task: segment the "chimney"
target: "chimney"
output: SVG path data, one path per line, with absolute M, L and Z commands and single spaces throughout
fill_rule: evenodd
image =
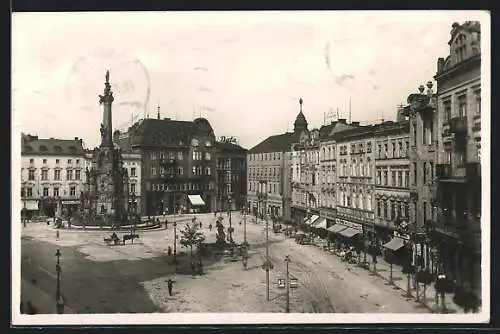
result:
M 344 124 L 346 124 L 346 119 L 342 118 L 337 120 L 339 121 L 337 122 Z
M 433 89 L 432 91 L 433 85 L 432 81 L 428 81 L 426 85 L 428 89 L 427 90 L 427 96 L 431 98 L 432 98 L 433 94 Z
M 444 60 L 445 62 L 444 58 L 438 58 L 437 67 L 437 72 L 440 73 L 443 71 L 444 65 Z
M 358 121 L 354 121 L 350 123 L 352 124 L 350 125 L 358 127 L 360 124 L 360 122 Z
M 77 141 L 80 139 L 78 137 L 74 137 L 74 140 Z

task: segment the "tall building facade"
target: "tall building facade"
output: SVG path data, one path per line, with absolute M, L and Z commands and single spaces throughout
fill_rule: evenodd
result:
M 82 139 L 65 140 L 52 138 L 44 139 L 35 136 L 22 134 L 21 145 L 21 195 L 23 214 L 25 218 L 29 218 L 40 215 L 50 217 L 62 216 L 66 217 L 78 212 L 80 205 L 80 194 L 84 188 L 85 166 L 85 159 Z
M 292 159 L 292 217 L 296 218 L 295 223 L 302 223 L 307 219 L 314 216 L 319 217 L 320 197 L 320 172 L 319 149 L 320 141 L 318 128 L 307 131 L 302 132 L 298 143 L 293 144 L 291 149 Z
M 389 241 L 395 233 L 396 228 L 395 222 L 399 220 L 409 221 L 410 209 L 410 141 L 409 122 L 405 120 L 398 122 L 385 122 L 376 126 L 374 133 L 375 166 L 375 229 L 378 239 L 385 242 Z
M 320 192 L 319 196 L 320 206 L 320 216 L 327 220 L 327 226 L 335 225 L 336 213 L 336 205 L 337 201 L 336 196 L 337 168 L 337 164 L 336 142 L 332 137 L 338 132 L 359 126 L 359 122 L 352 122 L 348 125 L 345 119 L 339 119 L 339 120 L 331 123 L 320 128 L 320 146 L 319 150 L 320 178 Z
M 372 237 L 375 233 L 374 220 L 374 199 L 375 191 L 374 187 L 375 171 L 374 126 L 360 126 L 355 128 L 341 131 L 332 136 L 336 144 L 337 161 L 336 162 L 337 169 L 336 198 L 336 224 L 349 228 L 339 233 L 352 237 L 362 234 L 368 237 Z
M 129 212 L 127 199 L 129 194 L 128 183 L 128 170 L 124 168 L 121 150 L 113 141 L 112 116 L 112 104 L 114 100 L 113 94 L 109 80 L 109 71 L 107 71 L 105 78 L 105 86 L 103 94 L 99 96 L 99 102 L 102 108 L 103 119 L 100 127 L 101 139 L 100 146 L 94 149 L 91 156 L 91 167 L 85 170 L 86 177 L 85 188 L 81 195 L 81 201 L 82 209 L 81 213 L 86 224 L 90 221 L 103 225 L 117 225 L 127 220 L 128 210 Z
M 187 212 L 213 212 L 216 208 L 216 143 L 214 131 L 206 118 L 198 118 L 192 121 L 177 121 L 167 118 L 161 119 L 144 119 L 134 124 L 125 133 L 117 133 L 119 144 L 123 151 L 141 154 L 141 191 L 142 197 L 140 210 L 143 215 L 157 215 L 162 213 Z
M 267 214 L 273 215 L 286 221 L 291 219 L 290 207 L 292 194 L 290 183 L 291 176 L 290 165 L 292 158 L 290 154 L 292 143 L 298 142 L 302 134 L 308 132 L 307 128 L 308 124 L 302 111 L 302 99 L 300 99 L 300 111 L 296 118 L 294 125 L 294 132 L 288 132 L 283 134 L 271 136 L 249 150 L 247 156 L 247 178 L 248 182 L 247 193 L 248 208 L 253 215 L 260 216 Z
M 437 184 L 436 195 L 438 210 L 438 218 L 436 224 L 440 257 L 446 272 L 462 287 L 467 291 L 472 291 L 480 297 L 481 285 L 481 135 L 481 70 L 480 23 L 468 21 L 463 24 L 453 23 L 449 45 L 449 55 L 445 58 L 438 58 L 436 78 L 437 84 L 437 99 L 438 119 L 437 138 L 440 149 L 436 168 Z
M 216 210 L 221 211 L 248 209 L 246 201 L 247 181 L 247 170 L 246 166 L 247 162 L 247 150 L 243 148 L 235 143 L 224 141 L 216 141 L 216 173 L 217 179 Z

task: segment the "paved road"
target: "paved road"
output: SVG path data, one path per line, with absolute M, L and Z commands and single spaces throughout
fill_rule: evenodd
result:
M 271 275 L 271 282 L 284 277 L 285 267 L 283 260 L 286 254 L 291 256 L 290 273 L 299 280 L 299 288 L 291 292 L 291 312 L 361 312 L 421 313 L 426 311 L 413 302 L 406 300 L 400 292 L 385 284 L 383 280 L 356 266 L 343 263 L 336 256 L 328 254 L 313 246 L 296 244 L 292 239 L 285 239 L 283 235 L 275 235 L 271 229 L 269 233 L 270 245 L 270 257 L 274 265 Z M 165 238 L 172 240 L 171 231 L 160 230 L 144 233 L 140 240 L 155 253 L 149 258 L 136 258 L 132 261 L 126 256 L 119 260 L 93 261 L 80 252 L 85 249 L 84 243 L 102 242 L 102 232 L 85 233 L 85 237 L 80 237 L 84 232 L 64 232 L 60 239 L 68 239 L 67 245 L 71 245 L 69 233 L 77 233 L 70 236 L 79 239 L 80 245 L 64 246 L 64 240 L 60 242 L 62 255 L 61 264 L 63 269 L 62 280 L 62 290 L 68 306 L 78 313 L 140 313 L 159 312 L 160 308 L 152 302 L 140 283 L 170 275 L 176 270 L 164 254 Z M 22 278 L 29 281 L 36 280 L 35 285 L 49 295 L 54 296 L 56 284 L 55 259 L 54 255 L 58 246 L 54 244 L 53 231 L 48 231 L 46 237 L 29 238 L 23 237 L 22 244 Z M 256 275 L 264 277 L 265 273 L 261 268 L 265 252 L 265 229 L 262 223 L 257 224 L 249 221 L 247 225 L 247 238 L 251 246 L 252 256 L 249 260 L 248 267 L 261 272 Z M 234 239 L 240 243 L 243 239 L 243 225 L 238 214 L 233 214 Z M 273 302 L 284 305 L 283 291 L 272 285 Z M 119 246 L 115 248 L 102 248 L 102 252 L 111 252 L 130 249 Z M 202 218 L 205 230 L 209 222 L 213 222 L 214 217 L 209 215 Z M 207 240 L 214 239 L 215 231 L 209 233 L 207 228 Z M 205 268 L 210 271 L 210 263 L 205 262 Z M 30 297 L 23 294 L 23 300 Z

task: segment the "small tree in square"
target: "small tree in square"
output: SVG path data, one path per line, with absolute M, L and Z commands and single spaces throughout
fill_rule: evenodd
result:
M 205 236 L 203 232 L 199 231 L 199 225 L 194 221 L 190 223 L 186 223 L 185 227 L 180 231 L 181 235 L 180 244 L 185 247 L 189 247 L 190 251 L 191 263 L 194 264 L 193 257 L 193 246 L 200 246 L 203 241 L 205 240 Z M 194 269 L 193 264 L 191 267 Z

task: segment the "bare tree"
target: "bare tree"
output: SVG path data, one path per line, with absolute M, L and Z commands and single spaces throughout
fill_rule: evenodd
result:
M 180 231 L 181 235 L 180 244 L 186 247 L 190 247 L 191 267 L 194 272 L 193 250 L 193 246 L 200 246 L 205 239 L 204 233 L 199 231 L 199 225 L 194 221 L 190 223 L 186 223 L 185 227 Z

